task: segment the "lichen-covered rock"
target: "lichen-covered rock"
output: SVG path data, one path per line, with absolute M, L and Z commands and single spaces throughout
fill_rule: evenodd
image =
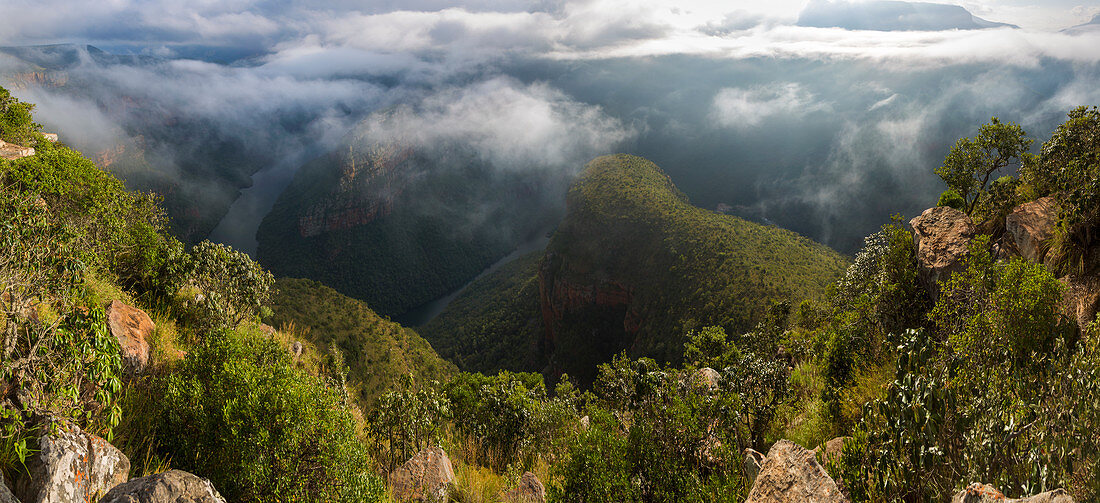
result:
M 420 452 L 390 474 L 389 480 L 393 496 L 397 501 L 412 501 L 423 502 L 440 501 L 445 498 L 449 487 L 455 480 L 452 464 L 442 447 L 431 447 Z
M 692 375 L 693 384 L 703 387 L 709 391 L 715 391 L 718 387 L 720 379 L 720 374 L 715 370 L 708 367 L 704 367 L 695 371 Z
M 968 253 L 968 246 L 977 229 L 968 215 L 958 210 L 948 207 L 935 207 L 926 210 L 919 216 L 910 221 L 914 236 L 914 243 L 916 247 L 918 267 L 921 279 L 927 290 L 934 296 L 937 292 L 936 282 L 947 278 L 951 273 L 962 269 L 962 258 Z
M 227 503 L 208 480 L 181 470 L 171 470 L 166 472 L 133 479 L 115 487 L 102 498 L 98 503 Z
M 38 451 L 27 459 L 28 474 L 15 481 L 15 493 L 23 503 L 58 503 L 91 502 L 117 485 L 127 481 L 131 463 L 124 454 L 102 438 L 87 433 L 68 421 L 46 418 L 39 422 L 42 434 L 38 441 Z
M 1062 489 L 1042 493 L 1029 497 L 1018 499 L 1007 499 L 1000 491 L 988 484 L 974 483 L 953 496 L 951 503 L 1074 503 L 1074 499 Z
M 1022 257 L 1032 261 L 1041 263 L 1044 256 L 1043 243 L 1052 237 L 1058 220 L 1058 207 L 1053 197 L 1048 196 L 1018 206 L 1005 218 L 1005 233 Z
M 503 501 L 511 503 L 544 503 L 546 499 L 546 493 L 545 488 L 541 482 L 535 474 L 531 472 L 525 472 L 521 477 L 517 487 L 507 492 L 503 495 Z
M 835 483 L 817 461 L 813 452 L 786 440 L 780 440 L 769 451 L 753 484 L 746 503 L 831 503 L 848 501 Z
M 132 373 L 143 373 L 150 361 L 150 347 L 148 342 L 155 330 L 155 325 L 149 316 L 141 310 L 114 299 L 107 307 L 106 312 L 108 324 L 111 334 L 117 338 L 122 352 L 122 359 L 125 371 Z

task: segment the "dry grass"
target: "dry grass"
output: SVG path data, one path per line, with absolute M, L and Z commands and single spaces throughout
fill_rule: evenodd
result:
M 502 501 L 501 496 L 503 492 L 509 488 L 508 480 L 486 468 L 468 464 L 459 461 L 454 463 L 456 480 L 452 489 L 449 493 L 449 500 L 454 503 L 496 503 Z

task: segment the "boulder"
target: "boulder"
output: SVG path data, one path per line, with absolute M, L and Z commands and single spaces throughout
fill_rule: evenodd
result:
M 704 367 L 694 372 L 693 377 L 695 383 L 704 387 L 709 391 L 715 391 L 718 387 L 720 379 L 720 374 L 715 370 L 708 367 Z
M 830 460 L 835 459 L 839 459 L 842 454 L 844 442 L 851 437 L 845 436 L 834 438 L 826 442 L 819 450 L 822 461 L 827 463 Z
M 1058 219 L 1058 207 L 1053 197 L 1048 196 L 1018 206 L 1006 217 L 1005 224 L 1006 236 L 1022 257 L 1032 261 L 1041 263 L 1044 255 L 1043 244 L 1053 236 Z
M 951 503 L 1074 503 L 1074 499 L 1062 489 L 1058 489 L 1019 499 L 1008 499 L 1002 493 L 992 486 L 987 484 L 973 483 L 965 489 L 955 494 L 952 498 Z
M 398 501 L 415 501 L 419 502 L 442 501 L 446 497 L 449 486 L 454 483 L 455 477 L 451 462 L 442 447 L 431 447 L 420 452 L 390 474 L 389 480 L 393 497 Z
M 227 503 L 208 480 L 181 470 L 170 470 L 166 472 L 133 479 L 115 487 L 102 498 L 98 503 L 160 503 L 164 502 L 179 503 Z
M 817 461 L 813 452 L 787 440 L 780 440 L 769 451 L 753 484 L 746 503 L 775 503 L 800 502 L 807 503 L 844 502 L 848 501 L 836 484 Z
M 15 481 L 15 493 L 23 503 L 61 503 L 93 501 L 116 486 L 127 481 L 131 463 L 125 455 L 102 438 L 87 433 L 68 421 L 51 418 L 46 418 L 39 421 L 41 436 L 38 440 L 38 451 L 29 456 L 26 465 L 29 473 Z
M 2 476 L 0 476 L 0 503 L 20 503 L 8 487 Z
M 541 482 L 535 474 L 531 472 L 525 472 L 521 477 L 517 487 L 507 492 L 503 495 L 503 501 L 511 503 L 544 503 L 546 500 L 546 493 L 545 488 Z
M 760 471 L 760 469 L 766 457 L 761 453 L 750 448 L 745 448 L 744 470 L 748 487 L 752 487 Z
M 913 232 L 920 277 L 927 290 L 934 296 L 938 291 L 937 282 L 947 278 L 950 274 L 963 268 L 963 259 L 968 251 L 968 246 L 977 229 L 968 215 L 958 210 L 948 207 L 935 207 L 926 210 L 919 216 L 910 221 Z
M 155 330 L 155 325 L 149 316 L 141 310 L 114 299 L 107 307 L 106 314 L 110 331 L 117 339 L 121 348 L 123 365 L 126 373 L 143 373 L 150 361 L 150 347 L 148 342 Z

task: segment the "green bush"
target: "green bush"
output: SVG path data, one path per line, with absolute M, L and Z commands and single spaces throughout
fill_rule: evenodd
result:
M 527 470 L 533 465 L 540 453 L 547 453 L 578 424 L 575 390 L 566 375 L 559 385 L 557 397 L 549 398 L 541 375 L 529 373 L 513 373 L 504 371 L 494 376 L 466 373 L 459 374 L 447 385 L 446 390 L 456 421 L 456 432 L 474 443 L 474 451 L 468 459 L 477 461 L 497 470 L 504 470 L 512 464 Z
M 445 395 L 439 389 L 439 383 L 432 382 L 418 388 L 414 388 L 410 378 L 406 378 L 405 382 L 398 388 L 382 394 L 370 418 L 370 426 L 375 441 L 376 457 L 386 470 L 390 470 L 400 465 L 422 450 L 440 441 L 445 422 L 451 418 L 451 407 Z
M 196 345 L 175 371 L 162 379 L 163 403 L 155 430 L 163 456 L 170 458 L 172 465 L 210 478 L 222 494 L 234 501 L 381 501 L 385 486 L 370 470 L 370 461 L 351 412 L 340 404 L 340 392 L 326 387 L 320 379 L 297 370 L 285 348 L 265 339 L 225 332 L 222 337 L 209 338 Z
M 189 278 L 201 291 L 202 299 L 197 303 L 201 312 L 197 322 L 200 328 L 235 328 L 245 320 L 257 318 L 271 298 L 274 277 L 246 254 L 226 245 L 203 241 L 193 247 L 189 255 Z
M 22 102 L 12 96 L 7 89 L 0 87 L 0 140 L 22 145 L 31 145 L 38 136 L 41 125 L 34 122 L 31 112 L 35 105 Z
M 937 202 L 937 206 L 944 207 L 944 206 L 953 208 L 964 212 L 966 208 L 966 201 L 953 189 L 946 189 L 940 196 Z
M 693 501 L 742 501 L 746 490 L 741 473 L 740 452 L 747 444 L 739 438 L 748 435 L 741 425 L 742 407 L 734 388 L 744 384 L 728 377 L 721 378 L 717 389 L 712 390 L 695 382 L 685 372 L 661 368 L 649 359 L 629 360 L 621 356 L 599 367 L 599 376 L 595 384 L 596 395 L 585 410 L 590 419 L 590 426 L 575 439 L 566 458 L 553 466 L 555 483 L 550 492 L 561 501 L 591 502 L 608 500 L 670 502 Z

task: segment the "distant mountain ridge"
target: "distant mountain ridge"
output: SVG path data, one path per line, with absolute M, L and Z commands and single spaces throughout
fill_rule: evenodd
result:
M 893 31 L 929 31 L 981 29 L 1001 27 L 1019 28 L 1014 25 L 989 21 L 975 16 L 963 7 L 956 5 L 922 2 L 910 2 L 891 0 L 877 0 L 862 2 L 819 0 L 812 0 L 800 14 L 797 22 L 798 26 L 815 27 L 837 27 L 852 30 Z
M 567 194 L 567 215 L 553 235 L 543 257 L 527 256 L 475 282 L 438 317 L 421 330 L 427 340 L 463 370 L 542 371 L 550 380 L 565 373 L 584 385 L 592 382 L 596 367 L 623 350 L 633 357 L 646 356 L 675 363 L 681 359 L 686 332 L 715 324 L 732 333 L 746 333 L 773 303 L 822 297 L 827 286 L 842 273 L 848 261 L 838 253 L 793 232 L 692 206 L 661 169 L 649 160 L 620 153 L 592 160 Z

